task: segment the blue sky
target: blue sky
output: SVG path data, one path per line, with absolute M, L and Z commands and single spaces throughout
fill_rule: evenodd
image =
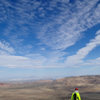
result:
M 100 0 L 45 0 L 0 0 L 0 80 L 11 80 L 33 78 L 33 79 L 48 78 L 59 78 L 68 76 L 85 75 L 96 75 L 100 74 Z

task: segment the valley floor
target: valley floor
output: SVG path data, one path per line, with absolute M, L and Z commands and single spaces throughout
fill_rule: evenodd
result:
M 78 77 L 66 78 L 55 80 L 50 80 L 42 81 L 32 82 L 20 83 L 16 83 L 10 84 L 12 83 L 5 85 L 1 85 L 0 88 L 0 100 L 70 100 L 72 92 L 74 92 L 74 88 L 79 88 L 79 90 L 82 100 L 100 100 L 100 76 L 86 76 L 82 77 Z

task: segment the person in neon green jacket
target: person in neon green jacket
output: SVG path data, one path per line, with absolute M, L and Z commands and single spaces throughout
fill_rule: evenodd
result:
M 73 94 L 72 92 L 71 100 L 81 100 L 80 93 L 79 95 L 78 88 L 75 88 L 75 92 Z

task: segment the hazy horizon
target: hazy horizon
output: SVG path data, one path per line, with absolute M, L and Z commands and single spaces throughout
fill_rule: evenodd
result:
M 15 75 L 17 74 L 15 73 L 16 74 L 12 73 L 11 72 L 15 72 L 13 71 L 17 69 L 12 70 L 10 69 L 12 71 L 9 73 L 13 74 L 8 76 L 7 75 L 6 73 L 5 76 L 1 77 L 3 76 L 0 76 L 0 82 L 9 81 L 26 81 L 30 80 L 28 81 L 33 80 L 31 81 L 40 80 L 54 80 L 68 77 L 72 77 L 83 76 L 90 76 L 94 75 L 92 76 L 99 75 L 100 75 L 98 70 L 98 74 L 96 70 L 96 72 L 91 71 L 91 73 L 86 72 L 85 74 L 81 72 L 75 70 L 78 70 L 76 68 L 72 70 L 76 71 L 76 73 L 71 74 L 69 70 L 69 73 L 67 68 L 65 69 L 58 69 L 60 70 L 56 69 L 49 69 L 49 72 L 48 69 L 35 69 L 29 70 L 28 68 L 28 72 L 26 68 L 26 73 L 29 73 L 27 74 L 26 75 L 22 73 L 23 68 L 21 71 L 20 69 L 19 75 Z M 44 72 L 46 73 L 43 73 Z M 37 74 L 38 73 L 40 74 Z

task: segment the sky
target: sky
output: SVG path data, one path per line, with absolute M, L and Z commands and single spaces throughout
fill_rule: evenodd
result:
M 9 80 L 32 79 L 52 79 L 71 76 L 88 75 L 100 75 L 100 0 L 0 0 L 0 80 Z

